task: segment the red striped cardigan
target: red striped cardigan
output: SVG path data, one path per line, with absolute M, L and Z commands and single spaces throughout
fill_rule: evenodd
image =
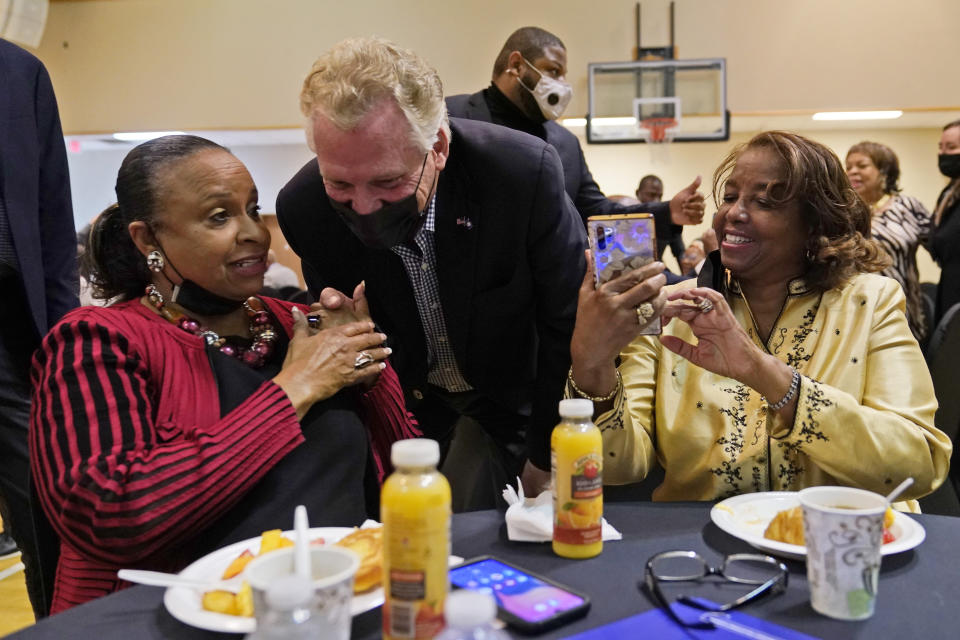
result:
M 32 376 L 34 385 L 30 432 L 31 469 L 44 511 L 62 540 L 51 614 L 125 587 L 116 577 L 118 567 L 137 567 L 176 571 L 192 561 L 190 541 L 238 502 L 282 457 L 303 441 L 296 412 L 283 390 L 268 379 L 243 403 L 221 419 L 217 386 L 202 339 L 178 329 L 135 300 L 106 308 L 84 307 L 67 314 L 46 336 L 34 358 Z M 375 385 L 361 396 L 361 415 L 367 427 L 381 480 L 387 469 L 390 443 L 420 433 L 405 406 L 396 373 L 388 365 Z M 292 335 L 292 303 L 266 298 L 262 299 L 288 335 Z

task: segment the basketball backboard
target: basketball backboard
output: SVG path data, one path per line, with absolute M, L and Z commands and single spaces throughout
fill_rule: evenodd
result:
M 726 99 L 725 58 L 709 59 L 667 60 L 603 63 L 589 63 L 588 68 L 589 100 L 586 129 L 589 143 L 722 141 L 729 139 L 729 116 Z

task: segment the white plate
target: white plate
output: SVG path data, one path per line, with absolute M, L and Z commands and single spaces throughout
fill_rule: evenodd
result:
M 713 506 L 710 513 L 712 521 L 724 531 L 747 542 L 758 549 L 775 555 L 797 560 L 805 560 L 806 551 L 804 546 L 785 543 L 765 538 L 763 534 L 772 518 L 780 511 L 792 508 L 800 504 L 796 492 L 761 492 L 738 495 L 722 501 Z M 882 555 L 896 554 L 916 547 L 925 540 L 925 530 L 919 523 L 902 512 L 894 511 L 894 522 L 890 529 L 895 539 L 889 543 L 882 545 Z
M 183 587 L 170 587 L 164 594 L 164 606 L 173 617 L 190 626 L 213 631 L 232 633 L 252 633 L 256 627 L 256 619 L 213 612 L 202 609 L 202 591 Z M 258 554 L 261 537 L 257 536 L 219 549 L 195 561 L 179 573 L 182 577 L 215 581 L 220 579 L 224 571 L 234 559 L 247 550 Z M 372 590 L 352 597 L 351 614 L 355 616 L 380 606 L 384 603 L 384 592 L 382 586 Z M 312 542 L 322 537 L 326 543 L 334 543 L 354 531 L 352 527 L 322 527 L 309 529 L 309 538 Z M 452 555 L 448 558 L 450 566 L 462 563 L 462 557 Z M 284 531 L 284 535 L 292 540 L 295 533 L 291 531 Z
M 169 587 L 164 594 L 164 605 L 172 616 L 188 625 L 208 630 L 233 633 L 252 633 L 256 626 L 255 619 L 218 613 L 204 610 L 201 603 L 202 591 L 183 587 Z M 197 560 L 181 571 L 179 575 L 190 578 L 218 580 L 230 563 L 246 549 L 258 554 L 261 537 L 257 536 L 219 549 Z M 381 605 L 384 601 L 383 588 L 379 588 L 353 597 L 351 609 L 352 615 L 357 615 Z M 322 527 L 309 529 L 309 540 L 321 538 L 327 543 L 336 542 L 355 530 L 348 527 Z M 285 531 L 285 535 L 292 540 L 294 536 L 293 531 Z

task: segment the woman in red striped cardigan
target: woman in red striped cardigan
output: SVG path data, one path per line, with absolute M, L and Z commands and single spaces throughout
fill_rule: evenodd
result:
M 385 360 L 390 352 L 363 307 L 362 284 L 356 293 L 357 307 L 326 315 L 318 327 L 307 320 L 304 307 L 255 295 L 262 286 L 270 237 L 258 214 L 256 187 L 243 164 L 221 146 L 194 136 L 167 136 L 137 146 L 123 161 L 116 184 L 118 201 L 95 221 L 83 270 L 100 298 L 116 300 L 106 308 L 85 307 L 68 314 L 45 338 L 33 364 L 34 393 L 30 435 L 32 473 L 42 509 L 61 540 L 51 609 L 54 613 L 122 588 L 115 571 L 123 566 L 175 571 L 208 551 L 272 528 L 289 526 L 295 504 L 306 503 L 313 525 L 356 525 L 376 511 L 378 484 L 386 470 L 390 442 L 420 433 L 405 407 L 396 375 Z

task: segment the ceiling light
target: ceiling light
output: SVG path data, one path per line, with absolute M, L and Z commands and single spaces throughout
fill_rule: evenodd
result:
M 119 132 L 112 134 L 113 138 L 120 141 L 131 142 L 141 142 L 168 135 L 184 135 L 184 132 L 180 131 L 154 131 L 152 132 Z
M 903 113 L 901 110 L 879 110 L 877 111 L 852 111 L 820 112 L 816 113 L 812 116 L 813 120 L 825 121 L 875 120 L 890 119 L 895 119 L 901 117 Z

